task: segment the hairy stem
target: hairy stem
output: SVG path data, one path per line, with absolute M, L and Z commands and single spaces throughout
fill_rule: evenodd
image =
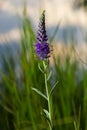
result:
M 51 124 L 49 124 L 50 130 L 52 130 L 52 117 L 51 104 L 51 98 L 49 94 L 49 90 L 47 80 L 47 69 L 46 64 L 47 63 L 43 62 L 44 69 L 45 73 L 44 72 L 45 84 L 46 92 L 48 104 L 48 108 L 49 116 Z

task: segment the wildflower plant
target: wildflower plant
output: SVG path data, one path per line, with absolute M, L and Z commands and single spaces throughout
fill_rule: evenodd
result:
M 45 94 L 37 89 L 36 88 L 32 88 L 32 89 L 46 100 L 48 104 L 48 110 L 44 109 L 43 110 L 44 115 L 49 125 L 50 130 L 53 130 L 53 127 L 52 114 L 53 116 L 52 111 L 52 99 L 51 101 L 52 97 L 52 94 L 55 87 L 58 82 L 57 81 L 53 87 L 51 87 L 48 85 L 50 77 L 51 77 L 52 73 L 53 72 L 49 71 L 49 59 L 51 52 L 52 51 L 50 46 L 48 42 L 48 38 L 46 33 L 45 20 L 45 11 L 43 11 L 40 19 L 39 26 L 37 34 L 37 42 L 35 46 L 36 53 L 38 57 L 41 61 L 42 63 L 42 67 L 39 63 L 38 66 L 40 70 L 44 75 L 45 87 L 46 92 Z

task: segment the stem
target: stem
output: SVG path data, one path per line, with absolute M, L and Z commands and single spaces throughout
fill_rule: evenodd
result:
M 45 81 L 45 85 L 47 98 L 48 100 L 47 99 L 48 103 L 48 110 L 51 124 L 49 124 L 50 130 L 52 130 L 52 120 L 51 116 L 52 118 L 51 107 L 51 102 L 49 94 L 49 90 L 47 80 L 47 70 L 45 62 L 43 60 L 44 71 L 45 71 L 44 75 Z

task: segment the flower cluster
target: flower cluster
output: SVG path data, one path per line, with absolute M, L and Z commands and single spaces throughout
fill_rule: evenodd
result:
M 38 56 L 41 60 L 44 60 L 48 58 L 50 53 L 50 49 L 48 41 L 48 38 L 46 33 L 45 22 L 45 12 L 44 10 L 41 16 L 41 18 L 39 24 L 39 28 L 37 34 L 37 39 L 36 48 L 36 52 Z

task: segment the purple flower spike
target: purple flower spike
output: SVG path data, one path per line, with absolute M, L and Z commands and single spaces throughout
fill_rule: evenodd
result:
M 44 60 L 48 58 L 50 53 L 50 48 L 48 42 L 47 43 L 48 40 L 46 32 L 45 23 L 45 11 L 42 12 L 44 13 L 42 13 L 39 25 L 39 28 L 37 34 L 37 39 L 36 48 L 36 52 L 38 56 L 41 60 Z

